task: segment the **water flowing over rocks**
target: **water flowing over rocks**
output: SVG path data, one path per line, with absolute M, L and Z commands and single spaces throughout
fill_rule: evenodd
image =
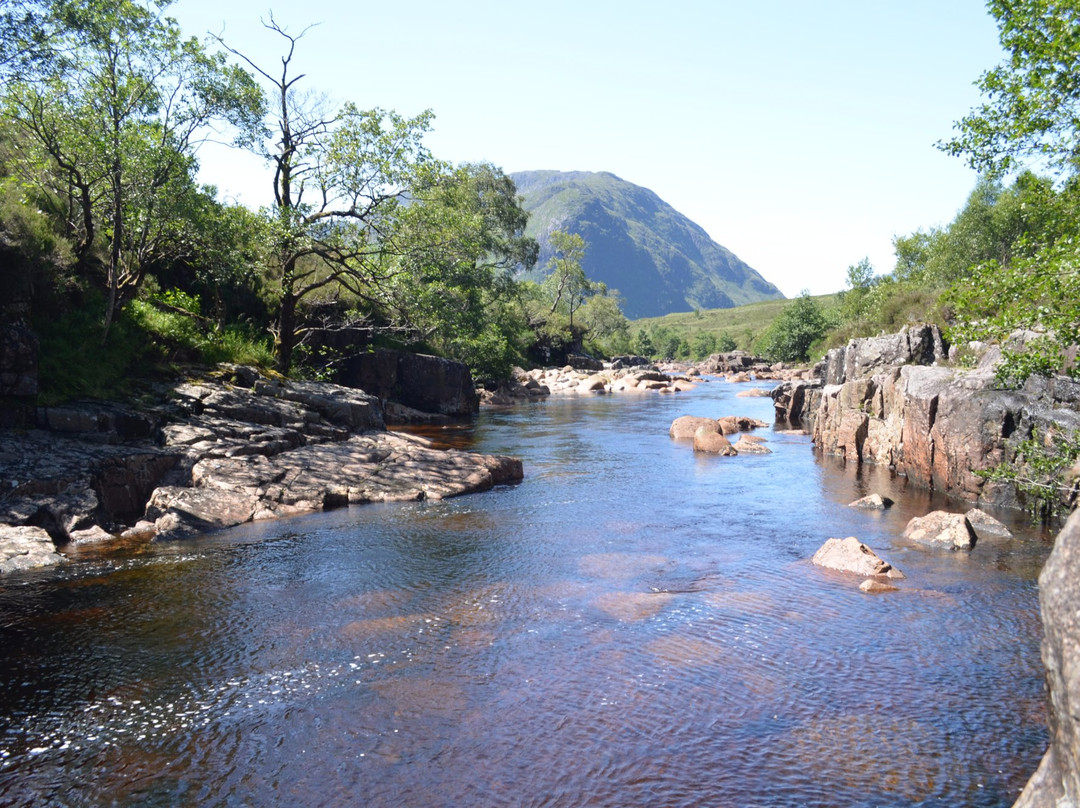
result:
M 5 432 L 0 452 L 0 571 L 58 562 L 56 548 L 134 533 L 174 538 L 238 524 L 357 503 L 451 497 L 522 479 L 519 459 L 433 449 L 425 439 L 387 432 L 379 399 L 359 389 L 313 382 L 287 382 L 266 378 L 249 368 L 225 367 L 215 377 L 207 374 L 154 390 L 153 402 L 138 410 L 114 404 L 86 403 L 38 410 L 39 430 Z
M 527 371 L 515 368 L 512 380 L 493 391 L 480 390 L 480 402 L 489 406 L 508 406 L 553 395 L 568 395 L 634 392 L 639 393 L 678 393 L 692 391 L 697 384 L 704 383 L 697 375 L 673 367 L 662 370 L 656 366 L 635 364 L 619 366 L 611 362 L 601 370 L 582 369 L 569 365 L 558 368 L 540 368 Z

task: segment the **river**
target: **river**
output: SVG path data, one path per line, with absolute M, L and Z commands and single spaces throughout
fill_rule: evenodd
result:
M 905 544 L 899 536 L 909 518 L 949 503 L 872 467 L 860 470 L 814 454 L 807 436 L 760 429 L 773 454 L 724 458 L 699 455 L 667 434 L 679 414 L 772 416 L 770 399 L 734 397 L 743 386 L 711 381 L 690 394 L 559 397 L 505 411 L 484 411 L 471 427 L 440 431 L 447 443 L 524 458 L 524 483 L 453 500 L 358 507 L 245 527 L 180 543 L 87 552 L 67 567 L 0 579 L 0 804 L 85 806 L 266 805 L 313 806 L 1010 806 L 1041 757 L 1047 742 L 1036 579 L 1052 539 L 1013 518 L 1019 538 L 981 542 L 971 553 L 932 551 Z M 816 569 L 807 560 L 827 538 L 855 535 L 908 575 L 897 592 L 863 595 L 854 579 Z M 851 509 L 847 503 L 875 490 L 898 502 L 884 513 Z

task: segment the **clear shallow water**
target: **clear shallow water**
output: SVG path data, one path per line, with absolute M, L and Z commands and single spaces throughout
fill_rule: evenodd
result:
M 733 806 L 1008 806 L 1036 767 L 1046 743 L 1036 578 L 1051 545 L 1046 535 L 981 543 L 971 554 L 933 552 L 905 545 L 899 537 L 908 518 L 947 503 L 871 467 L 860 471 L 814 455 L 806 437 L 759 430 L 775 454 L 732 458 L 700 457 L 666 434 L 676 416 L 745 414 L 771 421 L 771 400 L 734 398 L 738 387 L 713 382 L 688 395 L 561 398 L 506 412 L 484 412 L 473 428 L 440 433 L 449 441 L 524 458 L 526 479 L 517 486 L 448 501 L 354 508 L 84 559 L 64 569 L 0 580 L 0 805 Z M 816 569 L 806 561 L 827 537 L 856 535 L 907 574 L 900 592 L 869 597 L 852 580 Z M 875 490 L 899 503 L 884 514 L 849 509 L 846 503 Z

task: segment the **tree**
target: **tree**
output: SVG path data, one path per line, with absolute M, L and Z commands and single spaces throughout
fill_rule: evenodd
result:
M 174 19 L 162 16 L 169 0 L 97 0 L 91 3 L 74 0 L 54 0 L 23 32 L 26 39 L 12 50 L 37 54 L 4 88 L 5 113 L 21 147 L 18 169 L 24 181 L 38 186 L 65 217 L 79 268 L 85 275 L 104 264 L 102 288 L 106 295 L 105 336 L 117 312 L 139 290 L 149 265 L 169 259 L 178 250 L 180 209 L 197 189 L 193 180 L 196 148 L 213 123 L 227 123 L 246 134 L 261 114 L 262 95 L 246 72 L 226 65 L 221 55 L 210 55 L 195 39 L 184 39 Z
M 573 315 L 582 305 L 593 289 L 592 285 L 587 279 L 581 264 L 585 253 L 585 240 L 578 234 L 555 230 L 550 235 L 549 240 L 553 250 L 553 255 L 549 261 L 551 273 L 543 284 L 551 302 L 550 312 L 563 311 L 568 315 L 571 328 L 573 327 Z
M 1000 43 L 1009 55 L 1006 61 L 983 74 L 976 83 L 988 100 L 956 124 L 960 134 L 939 146 L 951 154 L 965 157 L 973 168 L 998 174 L 1008 172 L 1033 159 L 1069 175 L 1080 170 L 1080 4 L 1075 0 L 989 0 L 989 10 L 998 22 Z
M 273 168 L 273 205 L 268 212 L 271 230 L 272 276 L 277 280 L 277 319 L 274 330 L 278 370 L 289 372 L 298 338 L 298 305 L 317 292 L 342 290 L 376 307 L 384 302 L 381 289 L 401 268 L 402 246 L 396 242 L 393 220 L 412 189 L 446 168 L 433 158 L 423 142 L 433 116 L 428 110 L 411 119 L 383 109 L 361 110 L 351 102 L 330 113 L 322 100 L 296 88 L 303 76 L 292 74 L 296 46 L 309 28 L 294 36 L 270 17 L 263 25 L 286 41 L 280 72 L 272 73 L 222 41 L 223 45 L 268 82 L 271 88 L 273 140 L 264 145 L 263 154 Z
M 513 181 L 497 168 L 488 164 L 467 164 L 445 173 L 428 175 L 424 184 L 413 187 L 409 203 L 397 211 L 393 239 L 401 248 L 398 271 L 384 286 L 388 316 L 420 341 L 429 344 L 449 357 L 468 363 L 477 377 L 507 376 L 521 347 L 517 343 L 523 329 L 517 285 L 510 272 L 534 266 L 538 249 L 536 241 L 524 235 L 528 214 L 523 210 Z
M 777 361 L 794 362 L 803 362 L 809 360 L 809 351 L 812 344 L 823 337 L 828 327 L 827 319 L 816 302 L 810 297 L 809 292 L 804 290 L 799 297 L 786 306 L 760 337 L 758 349 L 764 356 Z

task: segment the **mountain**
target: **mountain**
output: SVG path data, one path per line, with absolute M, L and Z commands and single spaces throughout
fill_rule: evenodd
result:
M 539 262 L 529 275 L 537 281 L 549 274 L 547 264 L 552 253 L 547 238 L 554 229 L 579 233 L 587 243 L 583 267 L 588 278 L 618 290 L 624 298 L 624 313 L 631 319 L 699 309 L 728 308 L 768 299 L 784 298 L 780 291 L 734 254 L 712 240 L 703 229 L 659 198 L 655 193 L 605 172 L 526 171 L 511 174 L 531 218 L 526 232 L 541 243 Z

